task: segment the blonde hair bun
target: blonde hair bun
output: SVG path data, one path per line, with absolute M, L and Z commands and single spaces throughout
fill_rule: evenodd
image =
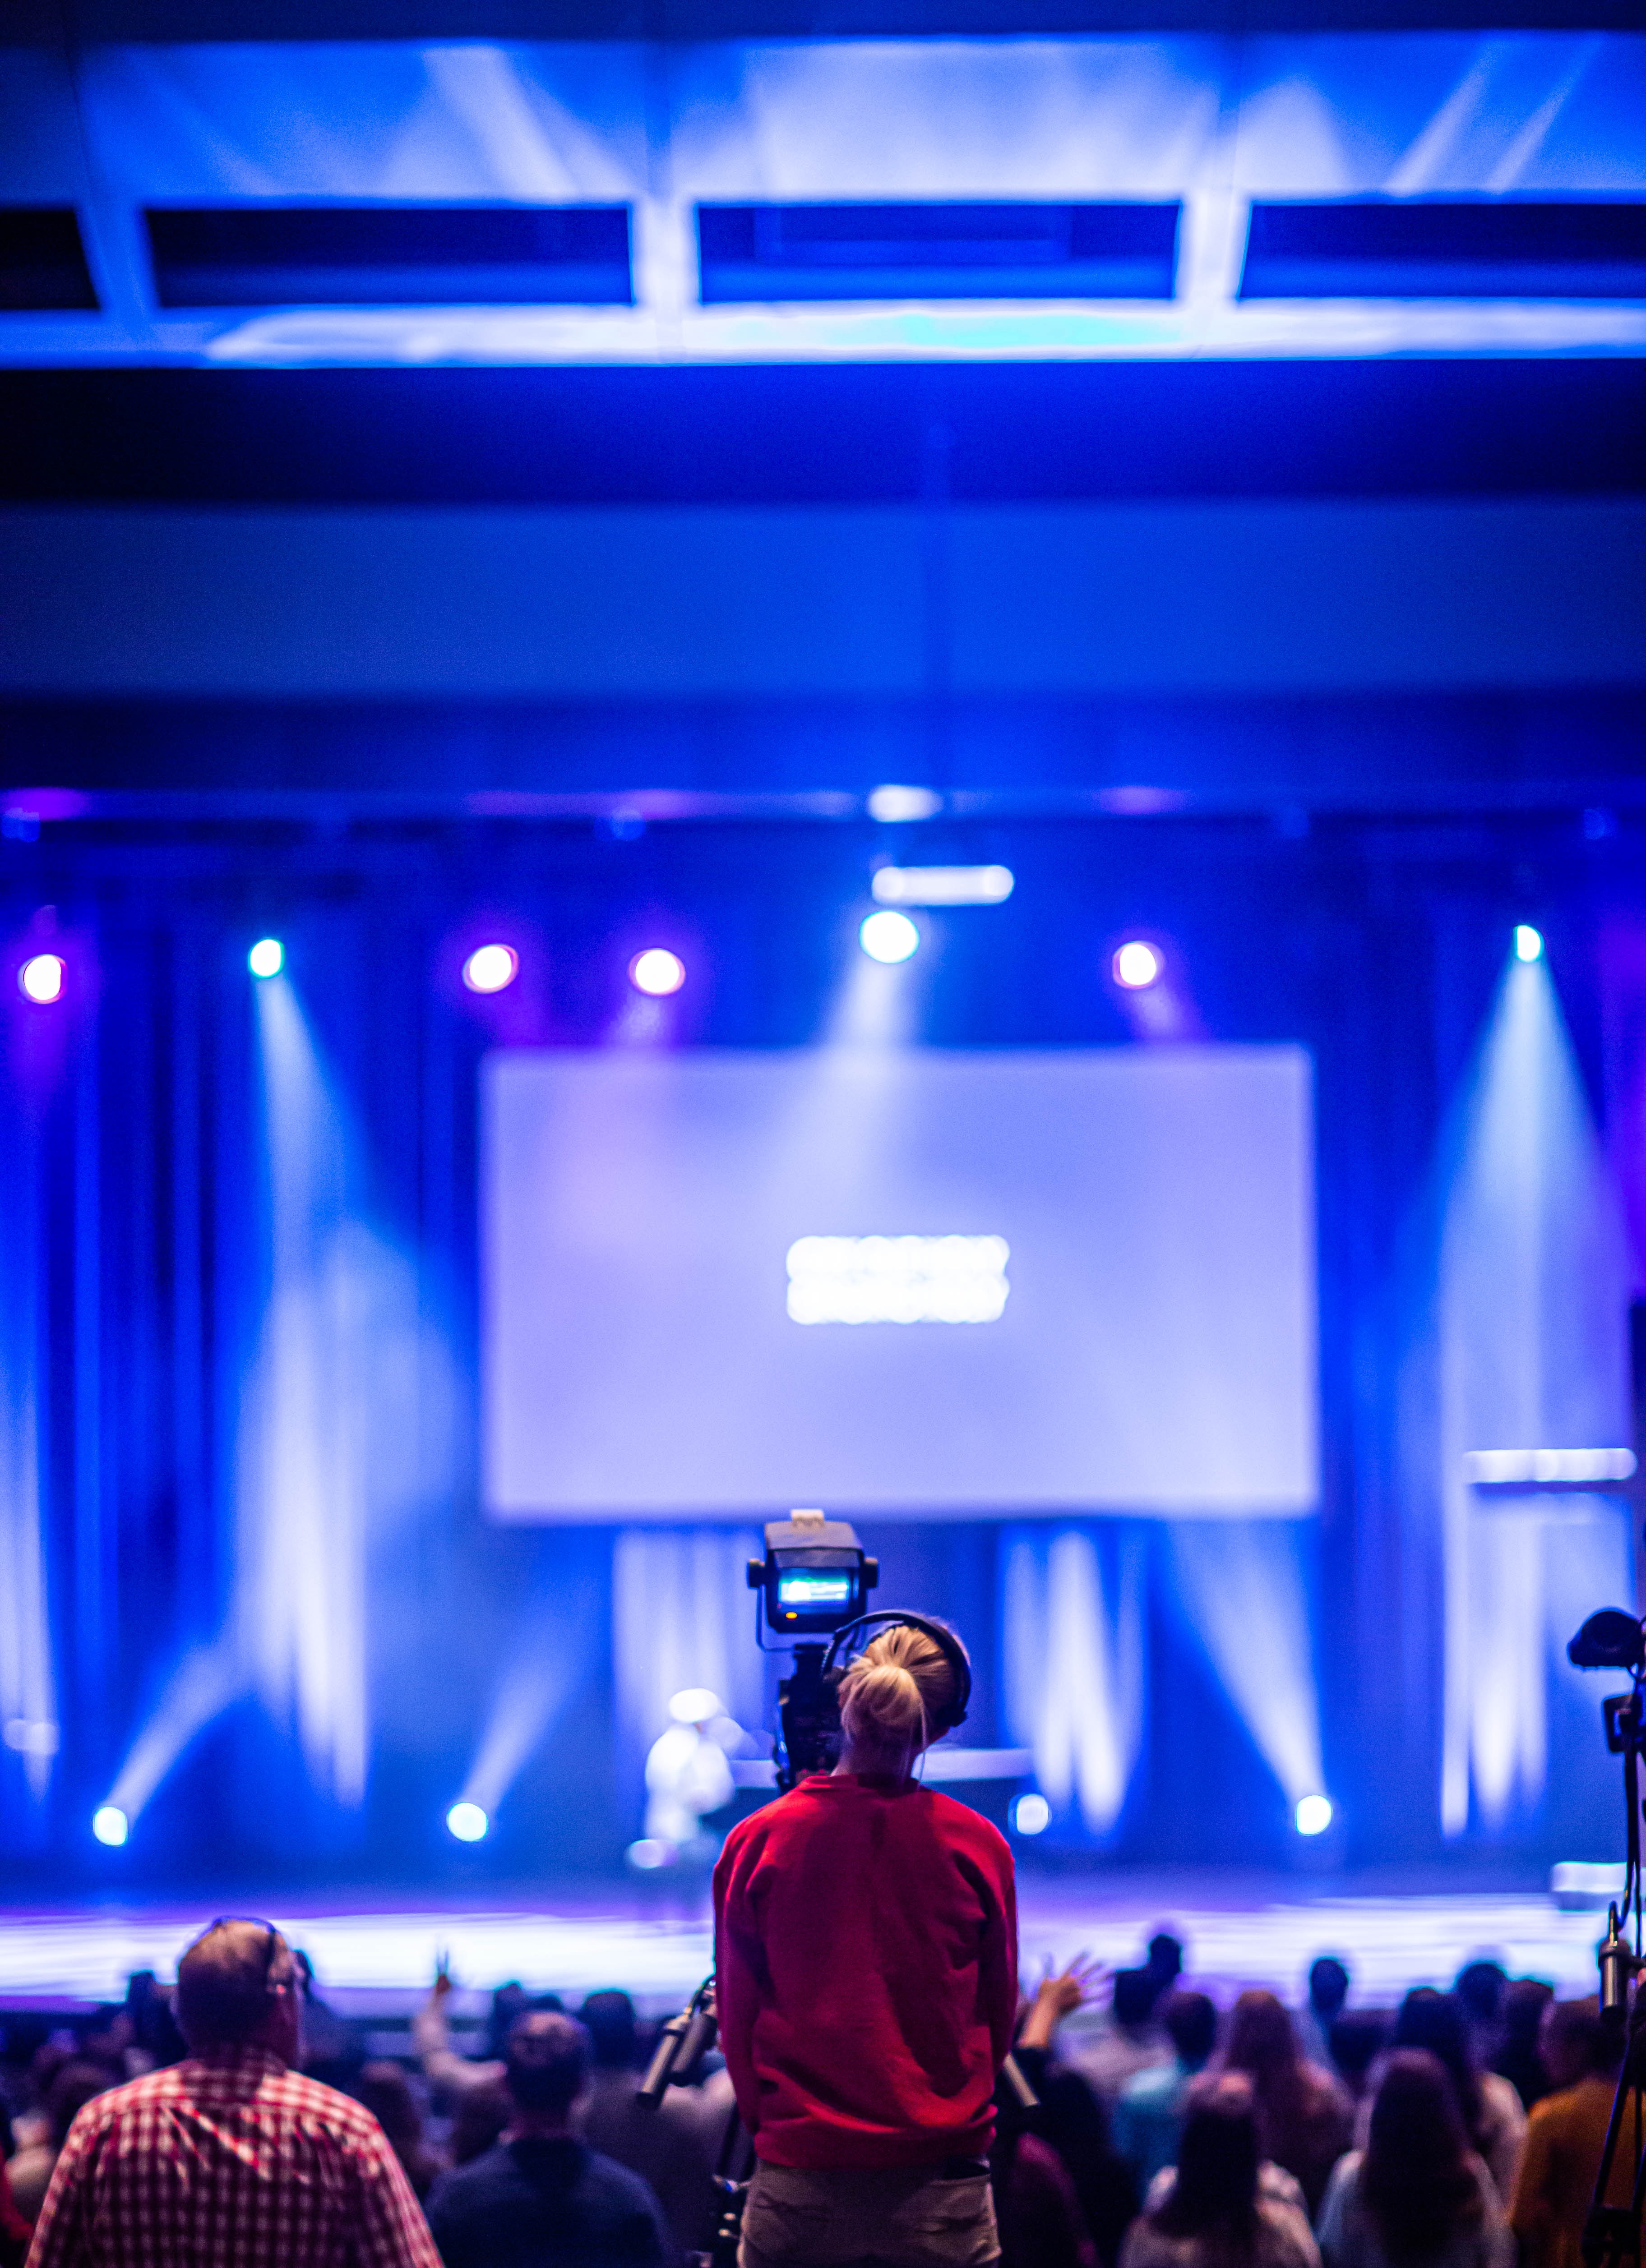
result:
M 956 1695 L 956 1673 L 940 1645 L 924 1631 L 906 1624 L 896 1624 L 881 1631 L 850 1665 L 841 1679 L 838 1697 L 842 1727 L 853 1749 L 891 1755 L 925 1748 L 933 1737 L 932 1725 L 953 1706 Z

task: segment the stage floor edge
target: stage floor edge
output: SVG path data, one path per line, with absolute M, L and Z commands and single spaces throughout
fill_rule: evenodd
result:
M 1185 1972 L 1224 1998 L 1246 1984 L 1268 1984 L 1297 1999 L 1310 1960 L 1330 1951 L 1348 1962 L 1359 1999 L 1392 2000 L 1414 1984 L 1447 1984 L 1465 1960 L 1491 1955 L 1512 1975 L 1545 1977 L 1565 1996 L 1593 1992 L 1604 1913 L 1529 1889 L 1368 1891 L 1288 1879 L 1231 1885 L 1224 1895 L 1164 1874 L 1141 1881 L 1024 1880 L 1021 1887 L 1021 1944 L 1025 1976 L 1081 1953 L 1116 1965 L 1138 1960 L 1149 1933 L 1168 1926 L 1185 1942 Z M 320 1988 L 341 2013 L 386 2016 L 409 2011 L 423 1998 L 439 1961 L 447 1960 L 461 1988 L 453 2013 L 475 2012 L 495 1984 L 510 1977 L 574 2000 L 591 1990 L 621 1984 L 647 2013 L 677 2006 L 712 1964 L 707 1885 L 693 1883 L 668 1896 L 575 1892 L 462 1899 L 276 1897 L 269 1916 L 309 1954 Z M 247 1910 L 235 1901 L 171 1899 L 0 1909 L 0 2006 L 93 2004 L 123 1997 L 126 1977 L 144 1967 L 168 1978 L 185 1944 L 216 1912 Z

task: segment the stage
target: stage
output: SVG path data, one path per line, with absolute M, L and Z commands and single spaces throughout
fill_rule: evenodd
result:
M 1306 1886 L 1295 1879 L 1154 1875 L 1025 1881 L 1021 1886 L 1021 1940 L 1025 1976 L 1083 1952 L 1116 1965 L 1135 1961 L 1154 1928 L 1171 1927 L 1186 1945 L 1186 1974 L 1225 1999 L 1245 1984 L 1266 1984 L 1298 2000 L 1310 1959 L 1329 1951 L 1347 1960 L 1357 1999 L 1389 2003 L 1414 1984 L 1447 1984 L 1468 1958 L 1492 1955 L 1512 1975 L 1544 1977 L 1565 1997 L 1595 1990 L 1595 1947 L 1604 1930 L 1604 1910 L 1567 1910 L 1546 1891 L 1492 1889 L 1471 1893 Z M 470 1905 L 339 1900 L 274 1904 L 271 1918 L 311 1956 L 321 1992 L 341 2014 L 392 2021 L 410 2014 L 443 1956 L 459 1984 L 453 2014 L 478 2016 L 490 1989 L 509 1977 L 575 2001 L 590 1990 L 621 1984 L 651 2014 L 678 2006 L 712 1963 L 707 1896 L 699 1885 L 662 1891 Z M 75 2007 L 123 1997 L 127 1975 L 144 1966 L 169 1977 L 180 1950 L 225 1902 L 6 1911 L 0 1918 L 0 2007 Z

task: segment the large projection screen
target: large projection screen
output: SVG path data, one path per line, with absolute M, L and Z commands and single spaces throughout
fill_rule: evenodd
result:
M 1213 1047 L 1090 1050 L 808 1049 L 777 1051 L 518 1050 L 492 1055 L 482 1069 L 483 1435 L 487 1507 L 501 1519 L 589 1521 L 770 1516 L 808 1504 L 845 1513 L 950 1519 L 1089 1512 L 1177 1516 L 1304 1515 L 1318 1504 L 1318 1413 L 1310 1059 L 1300 1048 Z

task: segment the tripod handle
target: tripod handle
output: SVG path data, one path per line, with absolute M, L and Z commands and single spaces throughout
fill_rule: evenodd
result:
M 690 2016 L 683 2014 L 670 2020 L 662 2028 L 652 2058 L 636 2094 L 637 2103 L 653 2110 L 660 2104 L 672 2077 Z
M 704 2058 L 716 2044 L 717 2025 L 712 1975 L 700 1985 L 685 2008 L 662 2026 L 653 2055 L 635 2095 L 638 2105 L 656 2109 L 671 2082 L 687 2084 Z
M 1602 2016 L 1615 2025 L 1622 2021 L 1628 2012 L 1628 1984 L 1635 1967 L 1634 1957 L 1622 1933 L 1618 1905 L 1610 1905 L 1607 1933 L 1598 1953 L 1600 1989 L 1599 1999 Z
M 1030 2114 L 1040 2108 L 1040 2102 L 1036 2091 L 1013 2054 L 1008 2053 L 1000 2068 L 1000 2076 L 1020 2110 Z

